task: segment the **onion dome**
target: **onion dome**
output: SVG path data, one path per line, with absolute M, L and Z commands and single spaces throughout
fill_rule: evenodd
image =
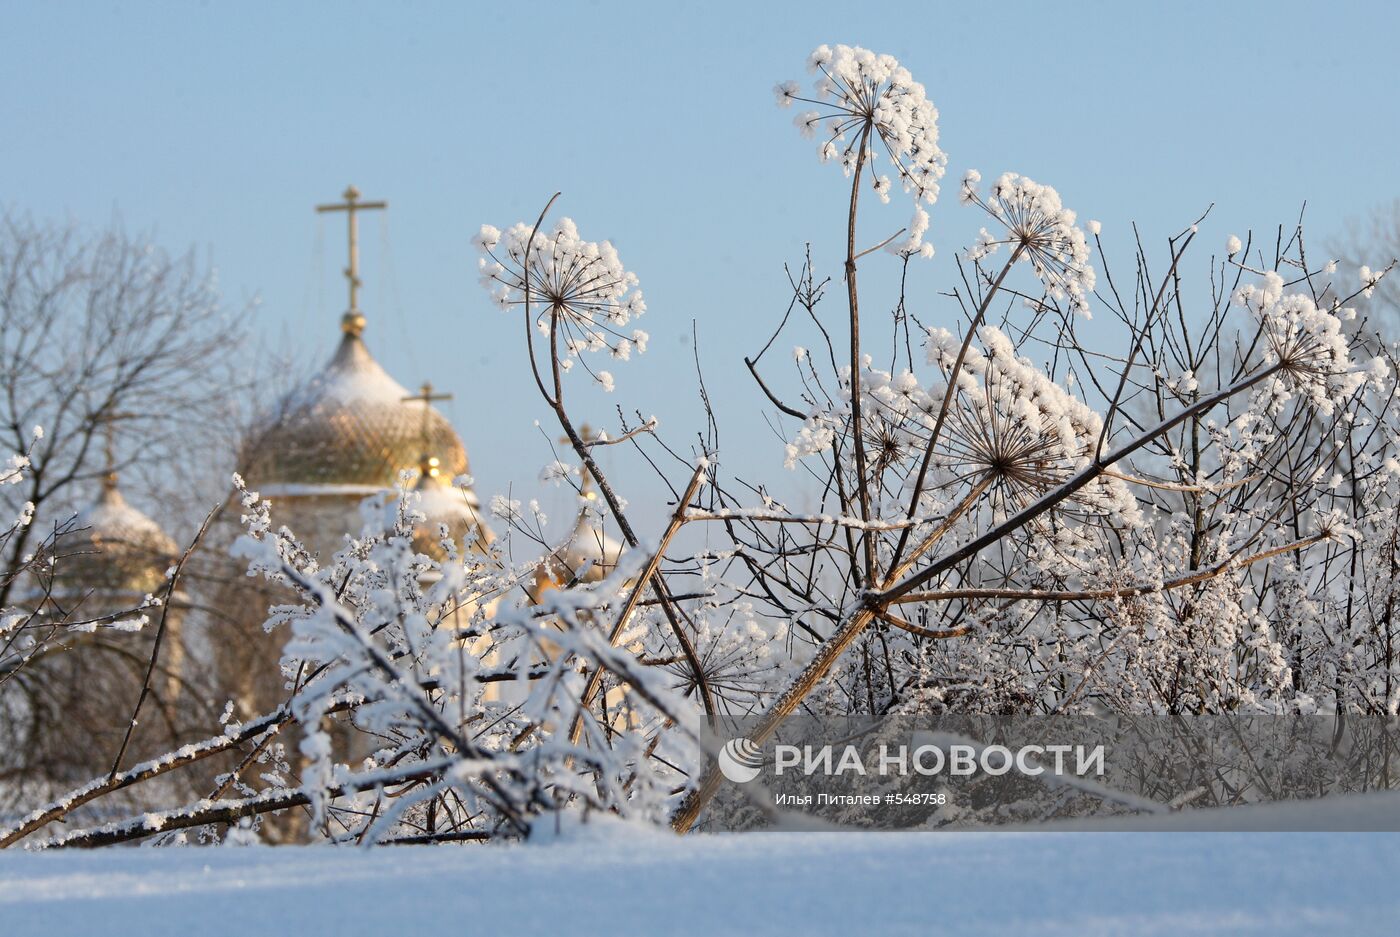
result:
M 389 375 L 372 356 L 361 338 L 366 319 L 355 311 L 343 317 L 341 342 L 326 367 L 284 400 L 277 415 L 256 435 L 245 459 L 250 480 L 267 495 L 366 494 L 393 488 L 402 471 L 415 469 L 424 450 L 438 453 L 442 471 L 450 478 L 469 471 L 465 447 L 447 420 L 426 400 L 409 399 L 409 392 Z
M 495 536 L 481 521 L 478 498 L 471 490 L 453 486 L 441 471 L 439 459 L 425 455 L 420 458 L 419 477 L 414 488 L 419 498 L 418 509 L 426 519 L 415 528 L 413 540 L 414 548 L 420 552 L 443 560 L 441 528 L 445 526 L 451 539 L 469 551 L 483 552 Z
M 548 556 L 538 569 L 535 578 L 535 595 L 553 588 L 563 588 L 575 583 L 591 583 L 601 581 L 614 570 L 623 551 L 623 545 L 605 533 L 594 503 L 598 495 L 586 490 L 583 496 L 589 503 L 582 508 L 568 539 Z
M 71 528 L 60 536 L 55 546 L 57 577 L 62 590 L 70 594 L 145 595 L 154 592 L 161 584 L 178 551 L 175 543 L 152 519 L 129 504 L 118 489 L 116 473 L 110 471 L 104 479 L 102 494 L 97 501 L 77 514 Z

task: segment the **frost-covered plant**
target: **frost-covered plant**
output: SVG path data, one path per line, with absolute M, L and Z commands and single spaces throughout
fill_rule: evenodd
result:
M 284 528 L 275 528 L 269 504 L 235 478 L 247 533 L 235 547 L 254 573 L 290 590 L 291 601 L 269 609 L 268 629 L 288 633 L 282 664 L 289 699 L 276 713 L 226 725 L 224 735 L 134 767 L 116 779 L 99 779 L 72 797 L 31 814 L 15 831 L 0 831 L 0 845 L 39 829 L 78 802 L 135 779 L 148 780 L 243 743 L 258 753 L 295 722 L 300 757 L 277 756 L 267 768 L 251 757 L 219 783 L 226 794 L 59 836 L 54 843 L 93 845 L 157 836 L 167 843 L 209 839 L 211 824 L 253 819 L 237 828 L 241 840 L 257 834 L 263 816 L 309 805 L 313 838 L 358 843 L 510 839 L 530 836 L 535 827 L 598 811 L 653 823 L 665 822 L 685 766 L 693 766 L 706 745 L 704 724 L 655 634 L 651 614 L 637 609 L 643 551 L 627 552 L 607 577 L 565 589 L 541 590 L 524 602 L 509 599 L 529 583 L 537 562 L 513 569 L 499 544 L 476 551 L 448 541 L 439 557 L 415 549 L 415 531 L 423 520 L 414 491 L 400 490 L 391 501 L 369 499 L 364 530 L 323 566 Z M 595 673 L 606 676 L 596 699 L 589 693 Z
M 22 669 L 58 646 L 65 635 L 129 626 L 125 620 L 138 618 L 137 614 L 124 612 L 90 615 L 68 613 L 66 609 L 46 607 L 46 587 L 50 587 L 60 558 L 54 552 L 57 540 L 74 527 L 72 517 L 61 522 L 29 544 L 31 552 L 19 557 L 17 563 L 0 568 L 0 582 L 9 587 L 4 591 L 21 599 L 11 606 L 0 606 L 0 692 L 13 688 Z M 0 486 L 17 486 L 30 480 L 33 473 L 29 450 L 0 459 Z M 34 523 L 35 505 L 26 501 L 8 522 L 0 522 L 0 553 L 4 553 L 14 539 L 28 531 Z M 43 438 L 44 430 L 35 425 L 30 433 L 31 447 Z M 11 722 L 18 721 L 14 713 L 8 713 Z M 0 698 L 0 712 L 6 705 Z M 147 604 L 156 604 L 148 597 Z
M 1183 263 L 1198 227 L 1170 239 L 1168 261 L 1152 272 L 1141 253 L 1130 307 L 1117 286 L 1101 296 L 1091 249 L 1102 229 L 1092 221 L 1083 230 L 1053 188 L 1008 172 L 984 192 L 974 170 L 965 176 L 961 195 L 995 220 L 958 259 L 963 281 L 948 289 L 961 322 L 930 308 L 914 312 L 901 288 L 889 369 L 877 367 L 861 336 L 854 197 L 847 218 L 847 358 L 824 370 L 819 355 L 796 354 L 798 385 L 790 398 L 759 378 L 764 394 L 798 424 L 789 431 L 786 462 L 814 477 L 823 492 L 818 511 L 793 512 L 765 493 L 762 506 L 745 507 L 739 497 L 705 515 L 723 520 L 735 541 L 726 566 L 774 616 L 788 615 L 805 665 L 772 699 L 750 739 L 762 739 L 798 708 L 831 713 L 945 710 L 981 713 L 1120 712 L 1307 712 L 1362 708 L 1381 711 L 1393 692 L 1396 655 L 1378 649 L 1396 630 L 1386 589 L 1369 589 L 1369 619 L 1355 613 L 1363 585 L 1342 569 L 1344 556 L 1394 569 L 1394 494 L 1383 468 L 1397 449 L 1394 369 L 1349 328 L 1351 295 L 1332 291 L 1333 264 L 1308 265 L 1300 231 L 1283 244 L 1269 267 L 1249 264 L 1244 241 L 1232 239 L 1206 290 L 1184 287 Z M 859 90 L 865 66 L 895 70 L 893 61 L 851 50 L 839 55 L 845 82 L 822 73 L 820 92 L 840 102 L 835 114 L 801 114 L 800 126 L 829 129 L 832 144 L 873 125 Z M 834 341 L 819 308 L 823 291 L 809 261 L 792 286 L 818 334 L 801 338 L 802 349 Z M 1118 326 L 1122 351 L 1090 352 L 1075 331 L 1097 306 Z M 716 787 L 712 771 L 677 817 L 677 828 L 690 828 Z M 925 324 L 927 374 L 918 373 L 911 322 Z M 839 151 L 822 146 L 858 176 L 864 141 Z M 1039 292 L 1017 286 L 1013 273 L 1021 260 L 1036 274 Z M 780 101 L 802 100 L 796 85 L 778 86 Z M 1363 663 L 1341 647 L 1367 647 Z M 1369 628 L 1368 641 L 1339 638 Z
M 1275 412 L 1295 393 L 1302 393 L 1326 416 L 1338 402 L 1344 401 L 1364 383 L 1367 375 L 1353 364 L 1338 308 L 1328 310 L 1320 309 L 1312 297 L 1304 293 L 1284 293 L 1284 280 L 1278 272 L 1267 271 L 1261 284 L 1247 284 L 1236 293 L 1236 301 L 1256 315 L 1266 345 L 1265 361 L 1279 366 L 1280 374 L 1262 392 L 1261 405 L 1264 410 Z M 1375 357 L 1372 376 L 1382 384 L 1387 376 L 1384 360 Z
M 847 176 L 858 176 L 866 162 L 872 165 L 872 186 L 882 202 L 888 203 L 892 183 L 888 175 L 876 172 L 873 163 L 883 151 L 904 190 L 915 197 L 914 216 L 904 240 L 889 249 L 908 255 L 932 256 L 932 245 L 922 241 L 930 220 L 923 205 L 936 202 L 947 158 L 939 147 L 938 111 L 928 99 L 925 90 L 895 58 L 859 47 L 820 45 L 809 56 L 808 66 L 815 76 L 811 96 L 805 96 L 796 81 L 785 81 L 774 88 L 780 107 L 790 107 L 794 101 L 816 106 L 797 114 L 794 122 L 805 136 L 820 138 L 818 152 L 823 161 L 837 160 Z
M 965 175 L 961 189 L 961 199 L 977 205 L 991 215 L 1001 230 L 994 234 L 983 228 L 977 242 L 968 252 L 971 259 L 980 260 L 993 254 L 1004 245 L 1010 250 L 1013 258 L 1028 262 L 1045 286 L 1051 300 L 1069 300 L 1073 309 L 1088 317 L 1090 308 L 1088 298 L 1095 288 L 1096 276 L 1090 262 L 1090 250 L 1084 233 L 1076 224 L 1076 213 L 1064 207 L 1056 190 L 1014 173 L 1004 173 L 992 186 L 986 199 L 979 192 L 980 174 L 972 169 Z
M 59 577 L 75 578 L 72 567 L 83 568 L 71 536 L 83 530 L 73 514 L 35 532 L 35 505 L 26 502 L 0 531 L 0 554 L 8 554 L 20 535 L 33 534 L 15 563 L 0 567 L 0 585 L 13 601 L 0 607 L 0 780 L 0 812 L 8 812 L 49 788 L 57 777 L 76 768 L 89 769 L 93 760 L 111 759 L 113 751 L 74 751 L 74 739 L 90 739 L 117 724 L 135 702 L 138 687 L 130 681 L 130 662 L 149 649 L 147 624 L 159 617 L 172 589 L 169 580 L 157 594 L 135 595 L 117 602 L 102 602 L 84 594 L 75 598 Z M 0 460 L 0 486 L 32 484 L 31 454 L 44 434 L 36 425 L 30 435 L 30 450 Z M 168 744 L 173 734 L 161 735 L 158 744 Z
M 487 225 L 477 240 L 491 262 L 483 258 L 483 283 L 502 303 L 522 305 L 528 321 L 537 322 L 549 339 L 544 369 L 538 359 L 533 330 L 527 329 L 527 348 L 535 383 L 543 401 L 550 407 L 582 465 L 580 476 L 595 483 L 627 547 L 637 548 L 641 543 L 626 513 L 625 504 L 593 456 L 594 447 L 621 443 L 656 431 L 655 417 L 623 429 L 614 439 L 601 434 L 588 439 L 569 411 L 564 376 L 581 351 L 610 348 L 615 359 L 627 360 L 633 347 L 644 352 L 647 336 L 639 330 L 627 341 L 600 321 L 600 316 L 619 328 L 645 309 L 635 276 L 623 270 L 611 245 L 579 242 L 573 222 L 563 219 L 542 248 L 540 227 L 558 195 L 547 203 L 534 227 L 519 222 L 506 233 L 505 264 L 495 257 L 500 235 Z M 637 588 L 651 592 L 664 617 L 707 715 L 714 719 L 717 704 L 695 643 L 696 623 L 678 604 L 664 578 L 651 569 Z M 615 386 L 611 372 L 596 371 L 593 377 L 609 393 Z M 603 675 L 596 670 L 585 693 L 585 702 L 594 698 Z M 693 491 L 708 463 L 704 453 L 687 490 Z M 561 328 L 581 330 L 586 342 L 576 334 L 562 345 L 557 341 Z M 622 633 L 615 629 L 609 640 L 618 641 Z M 533 310 L 537 301 L 544 307 L 538 314 Z M 601 534 L 594 534 L 598 546 L 603 546 Z M 617 343 L 609 344 L 610 333 Z
M 329 836 L 360 841 L 471 830 L 481 837 L 527 835 L 539 818 L 566 811 L 591 809 L 654 819 L 662 814 L 664 762 L 648 757 L 660 745 L 671 759 L 694 760 L 673 746 L 700 726 L 661 675 L 649 672 L 631 655 L 610 646 L 598 632 L 597 621 L 621 607 L 637 567 L 634 557 L 597 584 L 550 591 L 527 609 L 500 602 L 523 575 L 506 567 L 500 554 L 451 553 L 441 562 L 413 550 L 414 494 L 402 491 L 388 527 L 370 526 L 324 569 L 309 561 L 286 530 L 273 533 L 266 503 L 244 491 L 249 533 L 242 545 L 255 570 L 293 586 L 305 602 L 275 612 L 291 624 L 283 671 L 307 675 L 290 703 L 303 729 L 300 791 L 310 800 L 316 825 Z M 580 702 L 586 672 L 597 668 L 622 677 L 634 691 L 617 697 L 610 718 L 602 720 Z M 329 712 L 349 699 L 348 718 L 356 730 L 350 751 L 336 752 Z M 392 806 L 376 807 L 377 797 L 357 793 L 391 783 L 400 785 Z M 569 726 L 582 722 L 581 742 L 570 741 Z
M 572 219 L 562 217 L 550 231 L 518 222 L 504 232 L 485 224 L 473 241 L 483 255 L 480 259 L 481 281 L 504 310 L 520 310 L 549 342 L 565 372 L 585 353 L 605 352 L 622 361 L 646 350 L 648 333 L 626 327 L 647 309 L 635 275 L 624 269 L 615 249 L 609 241 L 593 242 L 582 240 Z M 607 371 L 591 372 L 606 391 L 613 390 L 613 376 Z
M 38 642 L 33 635 L 24 633 L 31 623 L 31 616 L 19 609 L 0 607 L 0 681 L 5 680 L 35 653 Z M 22 482 L 30 465 L 28 453 L 16 453 L 6 457 L 0 463 L 0 486 L 18 485 Z M 33 522 L 33 504 L 26 502 L 17 515 L 0 527 L 0 552 L 15 534 Z M 25 573 L 29 563 L 23 569 L 0 569 L 0 575 L 8 582 L 12 582 Z M 42 429 L 34 427 L 34 436 L 42 437 Z

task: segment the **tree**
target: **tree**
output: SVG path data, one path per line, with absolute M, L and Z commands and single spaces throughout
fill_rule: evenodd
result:
M 205 460 L 232 437 L 229 400 L 237 398 L 241 323 L 225 314 L 214 289 L 213 274 L 190 254 L 176 258 L 117 227 L 95 234 L 0 213 L 0 428 L 24 462 L 0 489 L 0 515 L 25 518 L 0 538 L 0 609 L 13 629 L 4 638 L 0 699 L 14 744 L 6 744 L 5 773 L 48 783 L 100 769 L 128 747 L 127 717 L 156 685 L 155 711 L 132 752 L 171 745 L 197 711 L 197 694 L 186 694 L 178 712 L 173 696 L 189 685 L 190 668 L 180 669 L 183 647 L 168 603 L 182 599 L 167 571 L 181 553 L 154 525 L 102 545 L 92 542 L 77 510 L 93 504 L 135 518 L 115 486 L 120 473 L 131 491 L 157 494 L 166 520 L 209 496 Z
M 176 257 L 117 227 L 91 235 L 75 227 L 38 223 L 8 211 L 0 216 L 0 394 L 4 431 L 13 450 L 27 451 L 30 426 L 43 425 L 46 434 L 33 448 L 24 482 L 1 493 L 5 510 L 29 502 L 42 525 L 65 517 L 96 493 L 99 481 L 110 471 L 148 471 L 164 498 L 180 497 L 201 481 L 191 467 L 215 438 L 228 448 L 229 400 L 239 395 L 238 366 L 244 324 L 223 309 L 214 287 L 213 271 L 189 253 Z M 15 569 L 40 527 L 32 525 L 9 542 L 2 563 Z M 103 441 L 114 423 L 120 430 L 109 466 Z M 0 590 L 0 607 L 11 602 L 13 586 Z

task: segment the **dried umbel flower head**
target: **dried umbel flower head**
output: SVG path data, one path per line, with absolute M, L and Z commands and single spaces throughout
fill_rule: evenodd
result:
M 527 307 L 540 333 L 557 339 L 562 368 L 566 370 L 585 352 L 607 352 L 617 360 L 627 360 L 633 352 L 644 353 L 648 339 L 647 333 L 626 327 L 647 309 L 635 275 L 623 268 L 616 249 L 608 242 L 582 241 L 574 221 L 562 217 L 550 231 L 519 222 L 504 232 L 485 224 L 473 242 L 483 255 L 480 259 L 481 283 L 504 310 Z M 600 370 L 594 376 L 606 390 L 612 390 L 612 374 Z
M 809 57 L 809 69 L 817 76 L 810 96 L 804 96 L 798 83 L 789 80 L 774 88 L 780 106 L 789 107 L 795 100 L 815 107 L 798 114 L 794 121 L 805 136 L 820 138 L 819 153 L 824 162 L 836 158 L 849 176 L 862 161 L 872 163 L 883 149 L 905 191 L 915 196 L 915 214 L 905 241 L 893 243 L 889 248 L 898 254 L 931 256 L 933 248 L 921 240 L 928 227 L 928 215 L 920 203 L 935 203 L 947 158 L 938 145 L 938 111 L 926 96 L 925 90 L 895 58 L 858 47 L 821 45 Z M 872 185 L 881 200 L 888 203 L 892 180 L 872 166 Z
M 1086 466 L 1103 425 L 1100 416 L 1024 358 L 1018 357 L 1010 339 L 997 328 L 983 327 L 979 332 L 982 348 L 971 348 L 957 379 L 959 393 L 938 448 L 937 459 L 951 476 L 962 480 L 990 482 L 993 502 L 1002 513 L 1018 511 Z M 1084 514 L 1113 515 L 1122 523 L 1135 524 L 1141 516 L 1130 492 L 1116 480 L 1104 477 L 1080 489 L 1070 500 Z M 945 352 L 953 337 L 942 329 L 929 332 L 929 361 L 950 368 L 953 359 Z
M 993 184 L 985 200 L 979 192 L 980 174 L 973 170 L 965 176 L 961 190 L 961 200 L 979 205 L 999 223 L 1004 233 L 993 234 L 984 228 L 977 243 L 969 252 L 972 259 L 979 260 L 994 253 L 1004 244 L 1017 253 L 1017 259 L 1029 262 L 1052 299 L 1069 301 L 1074 310 L 1089 317 L 1088 295 L 1095 288 L 1095 272 L 1089 263 L 1090 251 L 1085 234 L 1076 224 L 1076 213 L 1064 207 L 1056 189 L 1013 173 L 1005 173 Z
M 1263 391 L 1271 397 L 1267 409 L 1276 411 L 1294 393 L 1300 394 L 1323 413 L 1329 413 L 1366 381 L 1366 374 L 1354 365 L 1348 341 L 1342 330 L 1339 316 L 1317 306 L 1311 297 L 1302 293 L 1284 294 L 1284 280 L 1276 271 L 1265 272 L 1262 283 L 1243 286 L 1235 295 L 1236 302 L 1249 308 L 1258 320 L 1265 343 L 1265 363 L 1279 365 L 1283 376 L 1265 387 Z
M 863 414 L 863 437 L 870 459 L 870 475 L 872 480 L 879 480 L 886 471 L 894 470 L 900 476 L 908 473 L 911 463 L 923 450 L 930 415 L 936 408 L 937 402 L 919 382 L 917 376 L 909 370 L 892 373 L 866 366 L 862 369 L 861 382 L 866 404 Z M 849 397 L 849 390 L 844 390 L 843 397 Z
M 890 372 L 873 367 L 871 356 L 865 355 L 859 373 L 860 392 L 865 403 L 862 412 L 862 435 L 869 457 L 868 479 L 877 485 L 886 471 L 894 470 L 899 475 L 908 474 L 912 460 L 922 452 L 936 402 L 911 371 Z M 842 367 L 837 372 L 842 386 L 830 406 L 816 409 L 804 422 L 786 448 L 786 466 L 792 469 L 802 458 L 829 451 L 838 434 L 844 434 L 851 423 L 853 394 L 850 385 L 850 369 Z
M 1063 481 L 1066 473 L 1061 455 L 1061 441 L 1052 433 L 1043 415 L 1037 412 L 1027 413 L 1014 404 L 1025 404 L 1024 400 L 1012 400 L 1003 393 L 999 370 L 987 371 L 979 396 L 969 405 L 954 408 L 950 414 L 942 454 L 948 468 L 975 480 L 987 479 L 1001 495 L 1018 507 L 1026 500 L 1038 496 Z

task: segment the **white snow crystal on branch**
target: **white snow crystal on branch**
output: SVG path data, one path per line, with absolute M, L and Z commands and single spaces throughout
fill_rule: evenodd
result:
M 27 456 L 15 454 L 8 457 L 4 463 L 0 464 L 0 485 L 7 485 L 18 484 L 23 478 L 23 470 L 29 466 L 29 460 Z
M 504 521 L 512 523 L 518 522 L 523 518 L 521 501 L 517 499 L 510 499 L 500 495 L 492 495 L 489 509 L 492 516 Z
M 960 405 L 951 411 L 947 438 L 937 457 L 952 472 L 969 472 L 993 482 L 992 501 L 1006 511 L 1020 509 L 1089 464 L 1103 426 L 1102 417 L 1017 353 L 1010 337 L 997 328 L 985 325 L 979 332 L 983 349 L 971 348 L 963 366 L 977 381 L 970 388 L 964 376 L 959 375 Z M 1098 515 L 1113 515 L 1122 525 L 1135 526 L 1142 518 L 1131 492 L 1115 478 L 1102 477 L 1083 487 L 1071 500 L 1079 510 Z M 931 341 L 930 360 L 940 356 Z
M 600 811 L 661 823 L 678 780 L 674 764 L 695 765 L 702 723 L 667 671 L 638 656 L 643 644 L 656 642 L 641 612 L 628 632 L 606 628 L 637 588 L 645 551 L 627 551 L 604 580 L 542 592 L 520 607 L 503 599 L 521 588 L 533 565 L 512 569 L 501 553 L 454 553 L 436 560 L 413 547 L 416 493 L 402 489 L 392 519 L 375 503 L 363 532 L 324 567 L 297 546 L 289 530 L 271 531 L 266 502 L 243 490 L 249 534 L 238 543 L 251 568 L 295 589 L 301 605 L 274 608 L 272 624 L 291 623 L 282 664 L 309 672 L 287 705 L 304 730 L 299 785 L 279 791 L 266 810 L 308 802 L 317 829 L 352 823 L 355 840 L 370 843 L 401 835 L 468 828 L 482 838 L 526 836 L 535 818 L 569 810 Z M 368 758 L 346 763 L 325 727 L 326 718 L 347 707 L 352 729 L 368 733 L 384 746 Z M 406 781 L 391 807 L 367 812 L 360 791 Z M 584 699 L 585 673 L 607 671 L 606 697 Z M 520 502 L 496 497 L 491 506 L 498 517 L 519 517 Z M 513 699 L 510 707 L 497 706 L 497 691 Z
M 959 343 L 948 331 L 936 328 L 928 331 L 928 361 L 943 368 L 956 385 L 951 407 L 931 455 L 943 478 L 972 489 L 980 483 L 998 519 L 1027 506 L 1090 464 L 1104 424 L 1101 416 L 1017 352 L 1010 336 L 993 326 L 983 326 L 978 332 L 980 347 L 970 345 L 956 376 L 952 372 Z M 861 372 L 861 391 L 867 404 L 861 415 L 874 472 L 909 478 L 928 444 L 947 384 L 922 385 L 911 371 L 894 374 L 869 367 Z M 845 390 L 832 406 L 815 410 L 798 428 L 786 448 L 786 466 L 793 469 L 804 458 L 827 454 L 848 432 L 851 416 L 849 391 Z M 1107 475 L 1081 487 L 1064 505 L 1080 516 L 1109 517 L 1126 528 L 1140 524 L 1142 517 L 1131 491 L 1119 480 Z
M 1384 275 L 1384 271 L 1373 271 L 1369 266 L 1361 265 L 1358 270 L 1358 275 L 1360 280 L 1362 291 L 1362 295 L 1367 298 L 1371 297 L 1376 286 Z
M 11 455 L 0 462 L 0 487 L 19 484 L 24 480 L 26 470 L 30 468 L 31 462 L 28 451 Z M 32 523 L 35 511 L 35 503 L 26 500 L 21 506 L 19 514 L 11 520 L 11 530 L 26 527 Z M 35 444 L 44 437 L 42 426 L 36 425 L 32 429 L 32 439 Z M 0 528 L 0 538 L 7 532 Z

